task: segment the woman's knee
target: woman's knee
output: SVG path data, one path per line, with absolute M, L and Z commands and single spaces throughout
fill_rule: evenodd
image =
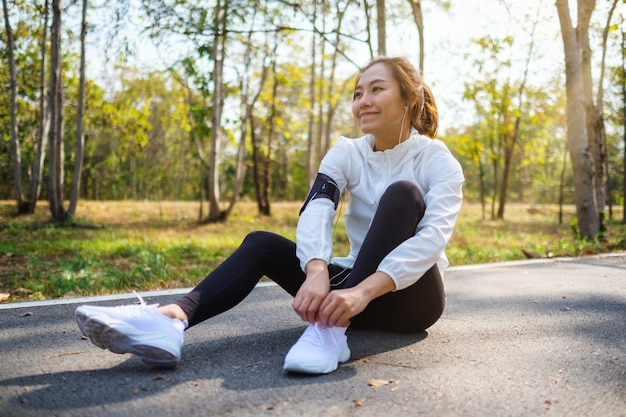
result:
M 282 240 L 281 236 L 271 232 L 266 231 L 262 231 L 256 230 L 247 234 L 242 243 L 241 246 L 249 246 L 259 248 L 266 248 L 271 247 L 278 242 Z
M 416 209 L 421 215 L 425 210 L 425 203 L 421 193 L 415 184 L 408 181 L 397 181 L 388 186 L 383 195 L 380 202 L 379 207 L 382 206 L 387 210 L 391 210 L 395 212 L 401 212 L 404 210 L 408 210 L 412 211 Z
M 239 249 L 248 254 L 288 253 L 293 255 L 295 258 L 295 243 L 292 241 L 278 234 L 267 231 L 252 231 L 244 239 Z

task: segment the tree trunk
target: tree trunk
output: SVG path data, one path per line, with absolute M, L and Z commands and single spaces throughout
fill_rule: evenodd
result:
M 247 152 L 246 145 L 248 134 L 248 129 L 253 107 L 257 100 L 263 88 L 267 72 L 267 66 L 263 64 L 260 86 L 252 101 L 250 101 L 250 81 L 252 46 L 252 37 L 253 31 L 250 30 L 247 37 L 246 49 L 244 55 L 244 64 L 245 72 L 240 79 L 241 103 L 241 110 L 242 116 L 240 120 L 241 126 L 240 136 L 236 160 L 235 178 L 233 182 L 232 195 L 228 206 L 224 212 L 223 216 L 226 221 L 239 198 L 239 193 L 245 177 L 245 157 Z M 254 14 L 252 21 L 256 15 L 256 8 Z
M 214 65 L 213 75 L 214 90 L 212 99 L 211 134 L 211 145 L 209 153 L 209 170 L 208 174 L 209 182 L 209 193 L 208 197 L 209 203 L 208 221 L 222 221 L 222 216 L 219 205 L 220 198 L 219 179 L 219 160 L 220 162 L 222 132 L 221 125 L 221 118 L 223 106 L 223 69 L 225 56 L 226 34 L 229 0 L 224 0 L 223 6 L 220 0 L 216 3 L 214 16 L 216 24 L 216 28 L 213 39 L 213 46 L 211 54 L 212 61 Z
M 27 207 L 24 206 L 21 171 L 21 155 L 18 126 L 17 109 L 18 93 L 16 69 L 15 63 L 13 34 L 9 18 L 7 0 L 3 0 L 3 10 L 5 23 L 5 27 L 7 39 L 7 53 L 9 61 L 10 85 L 10 97 L 11 139 L 12 156 L 14 176 L 14 182 L 16 202 L 18 213 L 27 212 Z
M 479 190 L 481 206 L 482 220 L 486 220 L 486 197 L 485 174 L 485 169 L 482 161 L 479 159 L 478 163 L 479 167 L 479 175 L 480 185 Z
M 44 15 L 44 21 L 42 27 L 41 54 L 40 83 L 40 87 L 39 110 L 40 110 L 39 123 L 36 140 L 36 146 L 35 155 L 33 161 L 32 171 L 28 194 L 29 208 L 29 213 L 34 213 L 38 199 L 40 195 L 44 164 L 51 120 L 48 108 L 48 103 L 49 97 L 46 85 L 47 45 L 48 24 L 49 12 L 49 1 L 45 0 L 43 11 Z
M 517 140 L 517 133 L 514 131 L 507 131 L 504 136 L 504 146 L 503 165 L 502 178 L 500 183 L 499 200 L 497 215 L 497 219 L 503 219 L 504 215 L 507 193 L 508 195 L 508 187 L 513 157 Z M 506 120 L 504 125 L 507 125 Z
M 593 160 L 593 171 L 594 185 L 596 197 L 596 204 L 600 217 L 604 213 L 605 207 L 605 193 L 603 179 L 603 157 L 600 143 L 600 139 L 597 134 L 594 124 L 596 113 L 596 108 L 593 98 L 593 84 L 591 64 L 591 57 L 592 53 L 589 41 L 589 23 L 593 10 L 595 7 L 596 0 L 578 0 L 578 12 L 576 32 L 582 60 L 582 72 L 584 101 L 585 121 L 589 151 Z M 603 227 L 602 220 L 599 228 Z
M 599 217 L 595 189 L 594 166 L 593 156 L 590 151 L 585 114 L 585 102 L 582 50 L 577 38 L 580 34 L 573 28 L 567 0 L 557 0 L 556 5 L 560 22 L 565 54 L 566 89 L 567 103 L 566 109 L 567 121 L 567 142 L 573 169 L 578 227 L 582 238 L 594 238 L 600 230 Z M 594 4 L 593 0 L 578 0 L 579 9 L 584 8 L 585 4 Z
M 601 69 L 598 84 L 597 98 L 592 121 L 593 128 L 598 150 L 597 163 L 601 165 L 597 173 L 600 186 L 597 197 L 599 209 L 602 213 L 605 204 L 608 204 L 609 214 L 609 219 L 612 219 L 612 207 L 610 183 L 609 179 L 608 160 L 606 156 L 606 139 L 603 115 L 603 94 L 604 92 L 603 87 L 605 71 L 606 53 L 607 41 L 613 14 L 619 0 L 613 0 L 613 3 L 608 14 L 606 23 L 602 37 L 602 48 Z M 604 216 L 600 213 L 601 230 L 605 229 L 604 220 Z M 606 175 L 606 182 L 603 181 Z
M 493 182 L 491 200 L 491 219 L 494 220 L 497 218 L 496 213 L 496 201 L 498 200 L 499 180 L 499 164 L 496 158 L 492 159 Z
M 622 61 L 621 76 L 622 74 L 621 83 L 621 87 L 623 104 L 622 108 L 623 138 L 623 176 L 622 180 L 623 188 L 623 212 L 622 223 L 626 225 L 626 32 L 623 28 L 622 33 Z
M 386 21 L 385 0 L 377 0 L 377 22 L 378 44 L 378 55 L 382 56 L 386 55 Z
M 84 149 L 84 144 L 85 140 L 83 127 L 84 121 L 85 97 L 85 56 L 86 54 L 85 41 L 87 29 L 87 14 L 88 0 L 83 0 L 82 15 L 82 21 L 80 39 L 81 45 L 80 68 L 79 84 L 78 103 L 77 108 L 76 143 L 74 167 L 71 195 L 68 213 L 71 217 L 75 217 L 76 208 L 80 190 L 80 181 L 83 167 Z
M 307 174 L 307 188 L 311 187 L 316 176 L 317 167 L 315 163 L 316 159 L 314 140 L 316 93 L 315 87 L 317 82 L 316 59 L 317 55 L 316 53 L 317 49 L 316 45 L 317 39 L 317 31 L 313 30 L 312 32 L 311 47 L 311 61 L 310 70 L 311 72 L 309 86 L 309 98 L 308 121 L 307 146 L 306 172 Z M 316 27 L 317 21 L 317 2 L 314 2 L 313 21 L 313 26 Z
M 567 145 L 563 152 L 563 160 L 560 178 L 559 189 L 559 224 L 563 224 L 563 215 L 564 195 L 565 179 L 565 175 L 567 164 Z
M 424 38 L 424 32 L 423 15 L 421 5 L 421 0 L 408 0 L 411 7 L 414 20 L 418 31 L 419 39 L 419 67 L 423 75 L 424 69 L 424 62 L 425 56 L 424 47 L 425 43 Z
M 63 204 L 63 127 L 63 100 L 61 38 L 61 13 L 62 9 L 61 0 L 52 0 L 53 18 L 51 36 L 51 56 L 50 89 L 49 105 L 51 121 L 51 126 L 49 136 L 49 158 L 48 195 L 52 219 L 55 222 L 65 222 L 67 214 Z
M 257 138 L 256 125 L 253 112 L 251 110 L 250 119 L 250 126 L 251 146 L 252 156 L 251 154 L 252 164 L 252 169 L 253 181 L 257 203 L 257 207 L 260 213 L 262 211 L 263 203 L 261 199 L 262 194 L 261 189 L 260 167 L 259 158 L 260 160 L 259 151 L 259 147 Z
M 272 183 L 271 179 L 272 165 L 272 155 L 274 144 L 274 137 L 276 133 L 275 119 L 277 114 L 278 86 L 278 78 L 276 62 L 276 55 L 278 44 L 278 40 L 274 46 L 272 65 L 272 73 L 274 77 L 271 98 L 271 104 L 269 116 L 267 123 L 268 128 L 267 135 L 267 141 L 266 150 L 263 156 L 262 166 L 261 185 L 259 190 L 260 194 L 258 199 L 259 203 L 259 213 L 267 216 L 271 215 L 271 193 Z

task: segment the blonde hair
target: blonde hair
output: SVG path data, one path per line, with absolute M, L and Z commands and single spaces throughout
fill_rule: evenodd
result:
M 438 124 L 438 112 L 435 100 L 432 91 L 424 82 L 421 74 L 410 62 L 407 58 L 401 57 L 388 57 L 382 56 L 374 59 L 360 69 L 356 79 L 355 86 L 357 85 L 362 74 L 368 69 L 374 65 L 380 63 L 386 65 L 391 71 L 394 78 L 398 82 L 403 99 L 407 102 L 409 106 L 411 125 L 418 130 L 418 132 L 431 138 L 435 138 L 437 134 Z

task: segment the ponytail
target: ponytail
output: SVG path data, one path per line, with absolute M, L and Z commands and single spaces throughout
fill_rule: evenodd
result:
M 422 82 L 423 92 L 424 92 L 423 101 L 421 104 L 419 111 L 415 113 L 413 120 L 415 122 L 415 126 L 419 133 L 420 133 L 431 138 L 436 138 L 438 127 L 438 112 L 434 96 L 430 88 L 426 84 Z

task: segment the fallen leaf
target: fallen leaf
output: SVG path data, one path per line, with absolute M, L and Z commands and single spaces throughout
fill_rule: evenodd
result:
M 394 380 L 373 379 L 372 379 L 367 383 L 373 388 L 376 389 L 383 386 L 390 384 L 394 382 Z
M 395 391 L 399 390 L 399 386 L 395 386 L 390 389 L 391 392 L 395 392 Z
M 23 313 L 22 313 L 18 316 L 21 317 L 32 316 L 34 313 L 30 311 L 28 311 Z
M 157 381 L 158 380 L 169 381 L 172 379 L 168 377 L 156 376 L 151 379 Z
M 194 386 L 198 386 L 198 381 L 199 380 L 195 379 L 190 383 Z
M 352 403 L 351 408 L 358 408 L 363 406 L 366 401 L 366 398 L 362 398 L 358 400 L 353 400 Z

